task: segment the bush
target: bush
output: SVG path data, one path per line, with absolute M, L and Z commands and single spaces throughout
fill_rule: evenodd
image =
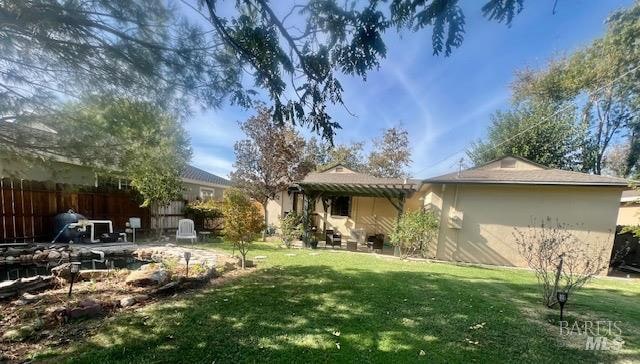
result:
M 535 223 L 526 229 L 515 228 L 514 234 L 519 253 L 526 261 L 530 268 L 534 271 L 541 289 L 542 301 L 546 306 L 551 307 L 557 303 L 556 291 L 570 292 L 578 289 L 608 267 L 608 253 L 606 248 L 595 249 L 591 248 L 571 233 L 571 226 L 557 221 L 553 221 L 548 217 L 539 224 Z
M 395 225 L 390 237 L 391 243 L 400 249 L 401 259 L 419 252 L 423 258 L 428 256 L 429 247 L 437 239 L 439 227 L 438 217 L 433 211 L 415 211 L 403 213 Z
M 186 217 L 193 220 L 195 222 L 196 228 L 201 230 L 208 226 L 208 224 L 212 223 L 211 229 L 217 229 L 223 216 L 223 211 L 222 202 L 209 199 L 210 200 L 198 201 L 193 201 L 186 205 L 183 212 Z
M 282 219 L 281 224 L 282 238 L 283 242 L 287 248 L 291 247 L 293 241 L 300 238 L 304 231 L 302 220 L 302 216 L 299 215 L 295 212 L 290 212 L 287 216 Z

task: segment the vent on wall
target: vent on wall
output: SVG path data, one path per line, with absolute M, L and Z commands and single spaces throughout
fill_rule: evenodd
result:
M 335 170 L 335 172 L 343 172 L 344 168 L 343 170 L 343 167 L 336 167 Z
M 503 159 L 500 163 L 500 168 L 515 168 L 516 166 L 516 160 L 514 159 L 509 158 L 507 159 Z

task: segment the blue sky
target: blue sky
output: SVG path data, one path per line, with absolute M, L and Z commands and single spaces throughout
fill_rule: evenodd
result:
M 409 131 L 413 161 L 410 171 L 412 177 L 420 178 L 432 176 L 455 170 L 468 145 L 484 135 L 492 112 L 508 106 L 510 97 L 510 84 L 514 78 L 514 72 L 525 67 L 541 68 L 553 56 L 569 53 L 603 34 L 605 29 L 604 21 L 612 11 L 631 5 L 632 0 L 559 0 L 555 14 L 552 14 L 553 0 L 525 1 L 525 8 L 510 28 L 482 17 L 480 8 L 486 1 L 463 1 L 467 22 L 464 43 L 448 57 L 432 55 L 430 30 L 415 33 L 405 32 L 399 35 L 392 31 L 385 35 L 388 52 L 379 69 L 370 73 L 366 82 L 358 78 L 342 77 L 341 81 L 345 90 L 343 98 L 350 111 L 357 116 L 352 116 L 340 106 L 331 108 L 332 116 L 344 127 L 337 132 L 336 142 L 369 141 L 380 135 L 383 129 L 400 124 Z M 225 177 L 233 168 L 233 143 L 243 137 L 236 122 L 248 118 L 253 111 L 225 105 L 222 109 L 197 112 L 184 124 L 191 137 L 193 153 L 192 165 Z M 305 130 L 299 130 L 305 135 L 311 135 Z

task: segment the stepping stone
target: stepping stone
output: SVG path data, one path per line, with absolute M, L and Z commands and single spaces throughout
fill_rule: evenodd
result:
M 309 253 L 310 256 L 315 256 L 319 255 L 319 253 Z
M 296 256 L 296 254 L 290 253 L 284 255 L 291 257 Z
M 267 256 L 259 255 L 261 256 L 255 256 L 254 259 L 257 260 L 263 260 L 267 258 Z

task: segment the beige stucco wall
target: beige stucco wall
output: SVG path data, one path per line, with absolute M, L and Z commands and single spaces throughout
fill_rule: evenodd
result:
M 537 225 L 547 217 L 573 226 L 572 233 L 594 249 L 606 248 L 609 254 L 612 247 L 621 189 L 604 187 L 554 186 L 482 185 L 461 184 L 459 185 L 430 185 L 427 192 L 424 203 L 441 212 L 441 227 L 437 245 L 433 250 L 437 259 L 510 266 L 526 266 L 515 245 L 514 228 L 526 229 L 530 225 Z
M 636 203 L 623 203 L 619 209 L 617 221 L 617 225 L 640 225 L 640 204 Z
M 362 231 L 366 235 L 382 233 L 386 236 L 390 233 L 397 218 L 397 210 L 388 199 L 375 197 L 362 197 L 357 196 L 352 197 L 351 216 L 347 217 L 330 215 L 331 208 L 329 205 L 326 220 L 322 202 L 319 198 L 315 203 L 314 222 L 320 230 L 326 225 L 326 229 L 333 229 L 340 232 L 345 239 L 356 240 Z M 293 206 L 293 196 L 284 191 L 275 198 L 267 203 L 267 218 L 268 224 L 279 228 L 281 219 L 286 212 L 292 211 Z M 405 211 L 420 209 L 423 203 L 420 193 L 415 193 L 405 201 Z M 298 200 L 297 212 L 302 212 L 302 196 Z

